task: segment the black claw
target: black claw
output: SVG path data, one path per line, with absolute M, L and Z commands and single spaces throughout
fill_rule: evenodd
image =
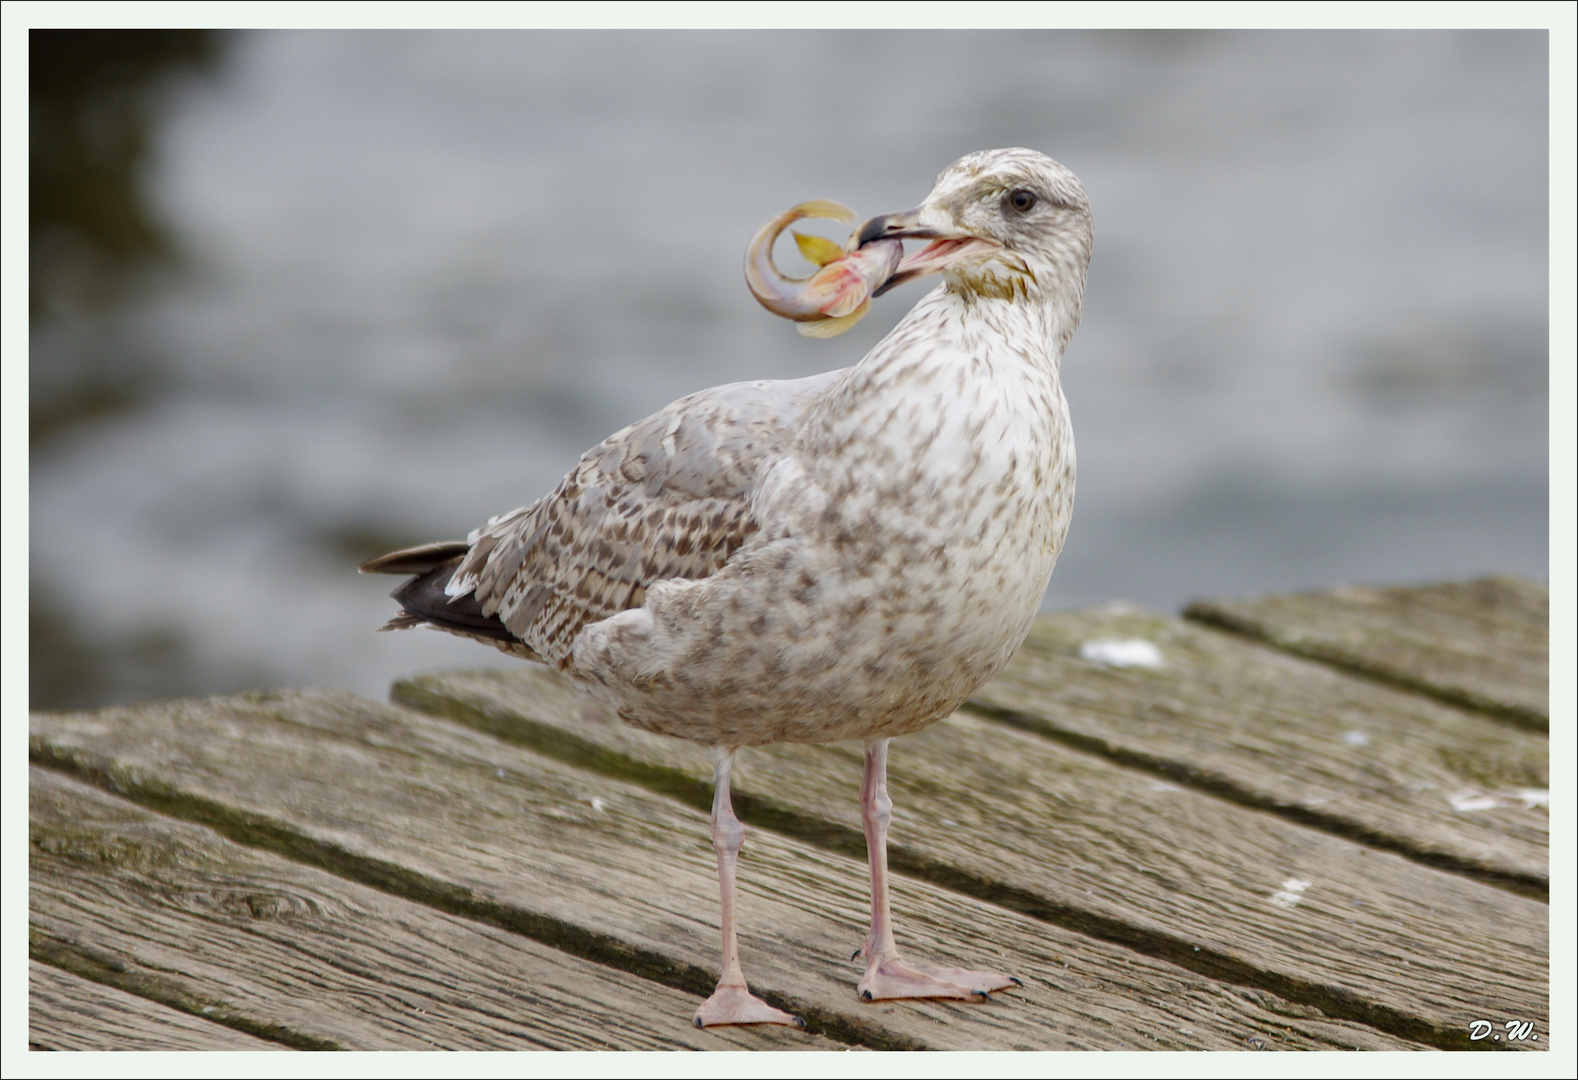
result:
M 1009 976 L 1010 981 L 1017 987 L 1023 988 L 1024 984 L 1021 980 L 1015 977 Z
M 861 999 L 869 1003 L 874 1000 L 872 993 L 868 990 L 861 992 Z
M 803 1017 L 797 1016 L 793 1016 L 794 1022 L 798 1029 L 803 1030 L 806 1028 L 806 1023 Z
M 852 954 L 851 959 L 852 961 L 859 958 L 862 950 L 858 949 Z
M 699 1017 L 693 1017 L 693 1023 L 699 1030 L 705 1027 L 702 1021 Z

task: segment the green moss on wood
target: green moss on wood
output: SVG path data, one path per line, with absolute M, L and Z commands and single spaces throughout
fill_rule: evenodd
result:
M 137 996 L 256 1037 L 301 1050 L 342 1050 L 340 1043 L 311 1036 L 277 1024 L 264 1022 L 237 1012 L 223 1001 L 205 999 L 189 994 L 173 981 L 157 977 L 144 970 L 130 970 L 117 959 L 66 941 L 30 925 L 29 932 L 29 958 L 78 976 Z

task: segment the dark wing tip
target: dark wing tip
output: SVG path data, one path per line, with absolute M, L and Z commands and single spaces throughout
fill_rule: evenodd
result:
M 445 563 L 465 555 L 470 548 L 467 541 L 442 541 L 396 551 L 369 560 L 359 565 L 358 572 L 364 574 L 380 573 L 405 575 L 425 573 Z

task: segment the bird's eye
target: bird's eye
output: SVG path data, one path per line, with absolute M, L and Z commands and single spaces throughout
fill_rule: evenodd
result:
M 1031 210 L 1037 203 L 1037 197 L 1035 193 L 1027 189 L 1015 189 L 1008 194 L 1005 200 L 1008 206 L 1018 213 L 1025 213 Z

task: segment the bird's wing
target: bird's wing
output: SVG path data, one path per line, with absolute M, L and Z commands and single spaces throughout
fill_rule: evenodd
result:
M 648 586 L 666 579 L 704 579 L 719 570 L 759 527 L 751 508 L 751 494 L 764 468 L 790 447 L 799 416 L 840 374 L 833 372 L 794 381 L 737 383 L 694 394 L 619 432 L 586 453 L 553 493 L 529 506 L 495 518 L 469 537 L 469 548 L 444 590 L 451 598 L 474 597 L 483 615 L 492 616 L 546 662 L 563 665 L 583 627 L 642 603 Z

